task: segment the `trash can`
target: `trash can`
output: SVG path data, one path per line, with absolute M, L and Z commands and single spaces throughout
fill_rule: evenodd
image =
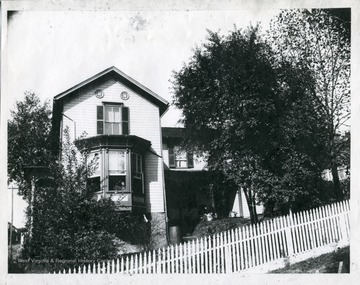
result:
M 173 244 L 179 244 L 181 241 L 180 227 L 178 226 L 171 226 L 169 227 L 170 243 Z

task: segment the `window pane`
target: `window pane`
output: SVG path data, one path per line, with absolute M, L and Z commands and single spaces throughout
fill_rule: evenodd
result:
M 111 134 L 118 135 L 120 134 L 120 124 L 118 123 L 113 123 L 113 133 Z
M 126 181 L 125 176 L 109 176 L 109 190 L 112 191 L 125 191 L 126 189 Z
M 100 176 L 101 162 L 100 156 L 99 152 L 94 152 L 90 153 L 87 159 L 88 166 L 89 170 L 89 175 L 92 177 L 96 176 Z
M 94 178 L 90 178 L 86 181 L 88 182 L 87 185 L 87 190 L 90 192 L 97 192 L 101 190 L 100 183 L 100 177 L 92 177 Z
M 187 163 L 188 161 L 187 165 L 188 163 L 187 167 L 189 168 L 193 168 L 194 166 L 193 153 L 188 153 L 187 156 Z
M 143 191 L 141 175 L 140 174 L 140 179 L 134 178 L 132 184 L 133 182 L 132 186 L 132 190 L 135 194 L 139 194 L 143 193 Z
M 112 134 L 112 124 L 110 123 L 105 123 L 105 134 Z
M 113 107 L 114 118 L 114 122 L 120 122 L 120 108 L 118 107 Z
M 174 150 L 172 147 L 169 147 L 169 166 L 172 167 L 176 167 L 175 163 L 175 159 Z
M 109 171 L 111 171 L 111 173 L 121 173 L 125 172 L 125 153 L 122 151 L 109 151 Z
M 108 123 L 109 122 L 113 121 L 113 112 L 112 107 L 105 107 L 105 119 Z
M 135 172 L 142 173 L 141 157 L 140 155 L 139 155 L 137 155 L 137 171 Z

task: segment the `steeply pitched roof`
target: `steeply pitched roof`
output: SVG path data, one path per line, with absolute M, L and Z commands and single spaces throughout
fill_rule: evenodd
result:
M 53 102 L 52 132 L 52 139 L 53 143 L 54 153 L 58 153 L 59 147 L 59 139 L 60 123 L 63 110 L 64 102 L 71 98 L 78 97 L 82 90 L 86 90 L 90 87 L 95 87 L 101 84 L 109 79 L 115 79 L 119 81 L 130 89 L 154 104 L 159 107 L 159 114 L 160 116 L 166 112 L 168 108 L 169 104 L 167 101 L 126 74 L 117 68 L 112 66 L 89 78 L 85 80 L 65 91 L 55 96 Z
M 92 85 L 107 79 L 113 77 L 117 79 L 125 85 L 159 107 L 160 115 L 161 115 L 168 109 L 169 103 L 164 99 L 126 74 L 114 66 L 112 66 L 89 78 L 85 80 L 65 91 L 59 94 L 54 97 L 54 101 L 62 101 L 66 97 L 73 96 L 78 93 L 77 91 L 90 85 Z

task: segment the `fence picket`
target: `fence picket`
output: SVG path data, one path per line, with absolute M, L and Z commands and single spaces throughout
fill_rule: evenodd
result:
M 324 208 L 325 215 L 326 221 L 326 229 L 328 233 L 328 244 L 331 244 L 333 240 L 332 230 L 331 223 L 331 218 L 329 209 L 328 205 L 325 205 Z
M 323 231 L 322 220 L 322 216 L 320 210 L 320 208 L 318 208 L 317 210 L 316 208 L 316 213 L 317 219 L 319 230 L 319 238 L 320 246 L 324 246 L 325 245 L 324 240 L 325 240 L 324 237 L 325 236 Z
M 279 236 L 279 231 L 278 218 L 277 218 L 273 219 L 274 238 L 275 240 L 275 250 L 276 256 L 275 254 L 275 259 L 279 259 L 281 257 L 280 253 L 279 244 L 280 243 Z
M 330 221 L 332 236 L 332 242 L 336 242 L 337 239 L 336 234 L 336 227 L 334 219 L 334 213 L 333 208 L 332 206 L 334 205 L 329 205 Z
M 250 226 L 250 238 L 251 254 L 251 267 L 255 267 L 256 265 L 256 261 L 255 244 L 255 239 L 254 226 L 252 223 Z
M 332 218 L 333 229 L 334 235 L 334 242 L 338 242 L 339 240 L 338 228 L 337 219 L 337 214 L 334 204 L 332 204 L 330 208 L 331 208 Z
M 193 239 L 191 242 L 191 257 L 192 255 L 191 260 L 191 273 L 196 273 L 195 270 L 196 269 L 195 266 L 196 259 L 195 250 L 195 242 Z
M 249 226 L 246 226 L 245 228 L 245 232 L 244 249 L 245 265 L 245 269 L 249 268 L 250 266 L 250 261 L 249 254 L 248 254 L 250 249 L 249 246 Z
M 326 226 L 325 222 L 326 223 L 324 215 L 324 208 L 322 205 L 319 210 L 321 218 L 321 226 L 323 231 L 324 239 L 324 243 L 325 245 L 328 244 L 328 238 L 327 233 Z
M 310 224 L 308 220 L 308 211 L 306 211 L 303 213 L 304 229 L 306 234 L 307 240 L 306 238 L 307 244 L 307 251 L 311 250 L 312 248 L 311 243 L 312 245 L 311 235 L 311 231 Z
M 284 230 L 286 226 L 284 217 L 280 217 L 279 220 L 281 230 L 280 233 L 280 247 L 281 257 L 284 257 L 288 255 L 288 250 L 285 241 L 286 237 L 285 230 Z
M 233 232 L 234 232 L 234 248 L 236 251 L 236 263 L 237 267 L 236 268 L 236 272 L 239 272 L 241 269 L 240 261 L 241 255 L 240 248 L 240 244 L 239 233 L 238 235 L 239 228 L 235 228 Z
M 225 256 L 224 239 L 224 232 L 221 232 L 219 236 L 219 241 L 220 241 L 219 245 L 220 249 L 220 257 L 219 255 L 220 263 L 220 273 L 225 273 Z
M 296 213 L 295 215 L 296 217 L 298 233 L 299 247 L 299 253 L 302 252 L 304 252 L 304 242 L 303 235 L 302 224 L 301 222 L 299 213 Z
M 215 235 L 209 237 L 209 269 L 208 273 L 215 273 L 214 266 L 215 261 L 213 257 L 215 250 Z

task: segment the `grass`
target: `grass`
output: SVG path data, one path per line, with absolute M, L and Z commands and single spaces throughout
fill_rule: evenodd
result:
M 307 259 L 307 260 L 288 266 L 284 268 L 272 271 L 269 273 L 338 273 L 339 265 L 341 261 L 343 262 L 342 273 L 350 273 L 350 247 L 346 247 L 337 250 L 337 251 L 319 256 L 319 257 Z

